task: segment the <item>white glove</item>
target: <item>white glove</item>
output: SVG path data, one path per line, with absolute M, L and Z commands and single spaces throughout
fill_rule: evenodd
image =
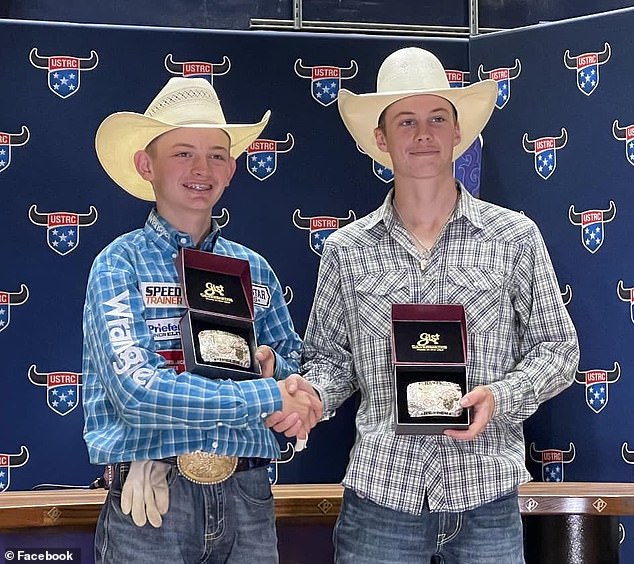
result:
M 146 461 L 134 461 L 130 463 L 130 468 L 121 492 L 121 509 L 126 516 L 132 512 L 133 523 L 141 527 L 145 525 L 147 521 L 156 529 L 162 525 L 162 515 L 167 513 L 169 506 L 169 491 L 167 481 L 167 476 L 170 465 L 164 462 L 150 460 Z

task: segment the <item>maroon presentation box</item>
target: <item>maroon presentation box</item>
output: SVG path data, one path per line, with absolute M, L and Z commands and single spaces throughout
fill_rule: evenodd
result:
M 440 434 L 446 429 L 467 429 L 471 422 L 470 410 L 459 407 L 458 400 L 468 391 L 466 371 L 467 355 L 467 327 L 464 306 L 456 304 L 392 304 L 391 341 L 395 406 L 395 434 Z
M 251 276 L 248 261 L 189 248 L 182 248 L 176 260 L 176 264 L 187 310 L 180 322 L 185 367 L 187 371 L 211 378 L 235 379 L 239 380 L 252 379 L 260 375 L 260 367 L 255 357 L 257 346 L 254 325 L 254 311 Z M 214 335 L 214 340 L 222 341 L 223 345 L 216 350 L 231 349 L 232 362 L 221 360 L 215 354 L 212 361 L 204 344 L 210 340 L 209 335 Z M 238 365 L 237 362 L 248 363 L 248 367 Z M 223 359 L 228 355 L 222 354 Z

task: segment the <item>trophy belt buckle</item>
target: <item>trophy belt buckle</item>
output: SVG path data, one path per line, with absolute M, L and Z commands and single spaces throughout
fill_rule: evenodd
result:
M 236 365 L 246 369 L 250 368 L 251 364 L 250 354 L 248 342 L 241 336 L 227 331 L 214 329 L 201 331 L 198 335 L 200 354 L 204 362 L 213 363 L 223 363 Z
M 220 483 L 232 476 L 236 469 L 238 461 L 237 456 L 218 455 L 198 450 L 188 454 L 177 456 L 177 466 L 181 474 L 190 481 L 197 484 L 207 485 L 211 485 Z
M 409 415 L 413 417 L 443 416 L 456 417 L 461 416 L 463 409 L 460 404 L 460 400 L 462 396 L 461 390 L 458 384 L 452 382 L 442 381 L 422 381 L 410 383 L 407 387 L 407 404 Z

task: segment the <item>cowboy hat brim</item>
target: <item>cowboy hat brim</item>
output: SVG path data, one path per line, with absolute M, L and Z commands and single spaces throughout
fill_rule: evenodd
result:
M 136 152 L 143 149 L 153 140 L 164 133 L 180 128 L 221 129 L 230 137 L 230 156 L 237 159 L 261 133 L 267 124 L 270 117 L 270 111 L 267 110 L 259 122 L 252 124 L 214 124 L 192 123 L 173 125 L 135 112 L 118 112 L 109 116 L 102 122 L 97 131 L 95 141 L 96 152 L 101 165 L 113 181 L 135 197 L 149 201 L 155 201 L 155 196 L 151 183 L 140 177 L 134 163 L 134 156 Z
M 361 149 L 377 162 L 391 169 L 393 165 L 389 153 L 381 151 L 377 146 L 374 132 L 381 114 L 389 105 L 404 98 L 420 95 L 435 95 L 448 100 L 456 108 L 460 127 L 461 139 L 454 149 L 453 156 L 454 162 L 472 144 L 484 128 L 492 114 L 497 97 L 497 83 L 492 80 L 486 80 L 461 88 L 450 88 L 434 90 L 408 90 L 362 94 L 355 94 L 348 90 L 340 89 L 338 96 L 338 107 L 344 124 Z

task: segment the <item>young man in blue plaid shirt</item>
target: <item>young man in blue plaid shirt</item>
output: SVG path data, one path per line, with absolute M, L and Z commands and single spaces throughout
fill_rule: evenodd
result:
M 257 138 L 269 119 L 268 111 L 257 124 L 227 124 L 213 87 L 203 79 L 172 78 L 142 114 L 121 111 L 106 118 L 96 134 L 96 149 L 100 162 L 112 179 L 135 197 L 156 202 L 143 228 L 117 238 L 98 255 L 90 272 L 84 312 L 84 349 L 83 372 L 85 424 L 84 435 L 92 463 L 114 465 L 113 482 L 99 520 L 95 537 L 96 561 L 107 563 L 249 563 L 255 553 L 259 562 L 278 562 L 273 501 L 266 467 L 279 453 L 278 441 L 266 425 L 267 416 L 281 409 L 289 418 L 286 435 L 304 437 L 321 415 L 320 402 L 303 390 L 291 396 L 281 380 L 297 370 L 302 343 L 294 330 L 278 280 L 265 259 L 247 247 L 223 238 L 211 212 L 235 173 L 235 159 Z M 185 310 L 174 260 L 181 248 L 194 248 L 249 261 L 253 284 L 268 287 L 271 303 L 255 305 L 255 332 L 259 347 L 256 354 L 264 377 L 241 381 L 213 379 L 174 369 L 173 359 L 181 347 L 178 320 Z M 206 472 L 222 473 L 225 480 L 207 478 Z M 176 460 L 193 460 L 193 465 L 181 467 Z M 196 480 L 200 470 L 206 479 Z

